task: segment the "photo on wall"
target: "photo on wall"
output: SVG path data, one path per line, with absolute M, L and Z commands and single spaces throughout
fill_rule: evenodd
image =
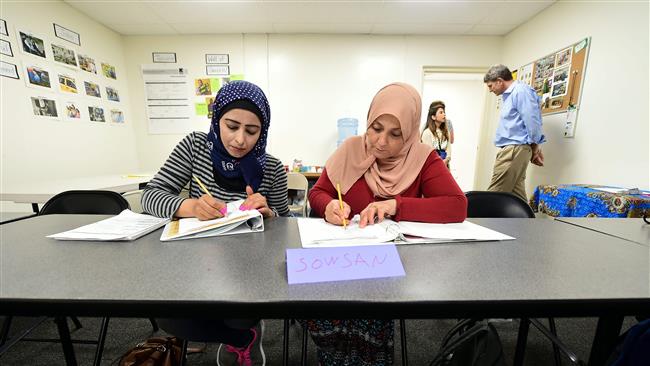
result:
M 12 57 L 14 56 L 12 48 L 10 42 L 2 39 L 0 39 L 0 54 Z
M 206 97 L 205 100 L 207 107 L 208 113 L 207 115 L 208 119 L 212 119 L 214 105 L 215 97 Z
M 113 109 L 109 112 L 111 112 L 111 122 L 121 124 L 125 123 L 124 122 L 124 115 L 122 111 L 121 110 Z
M 6 77 L 14 79 L 20 79 L 17 66 L 14 64 L 9 63 L 2 61 L 0 61 L 0 76 Z
M 40 87 L 45 88 L 51 88 L 51 84 L 50 75 L 49 71 L 42 67 L 33 65 L 30 65 L 25 68 L 27 78 L 28 86 Z
M 45 49 L 45 45 L 43 39 L 35 36 L 27 32 L 19 31 L 18 33 L 19 41 L 22 46 L 23 52 L 36 56 L 43 58 L 46 58 Z
M 39 116 L 45 117 L 58 118 L 58 114 L 55 100 L 44 97 L 31 97 L 31 101 L 34 115 Z
M 0 19 L 0 35 L 9 36 L 7 28 L 6 21 L 2 19 Z
M 67 101 L 63 103 L 64 107 L 64 118 L 69 121 L 80 121 L 81 119 L 81 108 L 78 102 L 71 101 Z
M 556 97 L 565 95 L 567 92 L 567 82 L 565 82 L 561 83 L 553 84 L 552 95 L 552 97 Z
M 106 122 L 105 120 L 104 109 L 100 107 L 96 106 L 88 106 L 89 118 L 91 122 Z
M 569 66 L 562 68 L 554 70 L 553 83 L 567 82 L 569 78 L 569 74 L 570 68 Z
M 116 74 L 115 67 L 109 64 L 105 63 L 102 62 L 101 65 L 103 75 L 108 78 L 115 79 L 116 81 Z
M 58 74 L 58 78 L 59 86 L 60 91 L 68 93 L 72 93 L 76 94 L 78 93 L 78 89 L 77 84 L 75 78 L 69 75 L 63 74 Z
M 555 57 L 555 67 L 558 68 L 571 63 L 572 48 L 570 47 L 569 47 L 557 53 Z
M 88 56 L 80 54 L 78 54 L 79 67 L 83 70 L 92 73 L 97 74 L 97 71 L 94 59 Z
M 71 49 L 58 45 L 52 44 L 53 57 L 55 61 L 63 64 L 68 66 L 77 67 L 77 63 L 75 51 Z
M 107 98 L 112 101 L 119 102 L 120 100 L 118 92 L 116 89 L 107 86 L 105 89 L 106 89 Z
M 98 84 L 92 82 L 84 81 L 84 84 L 86 95 L 94 97 L 101 98 L 101 95 L 100 88 Z
M 197 96 L 207 95 L 211 95 L 212 93 L 211 88 L 210 81 L 209 77 L 205 79 L 195 79 L 195 92 Z

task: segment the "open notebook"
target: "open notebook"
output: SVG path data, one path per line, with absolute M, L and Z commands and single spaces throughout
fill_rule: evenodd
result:
M 239 210 L 240 205 L 245 201 L 239 200 L 227 203 L 227 214 L 223 218 L 201 221 L 196 218 L 192 218 L 174 219 L 166 225 L 160 239 L 162 241 L 169 241 L 196 238 L 247 233 L 252 232 L 264 231 L 263 215 L 258 210 Z
M 81 240 L 104 241 L 127 241 L 134 240 L 165 225 L 170 220 L 165 218 L 159 218 L 151 215 L 135 213 L 127 209 L 115 216 L 71 230 L 47 236 L 58 240 Z
M 322 219 L 308 218 L 299 218 L 298 223 L 301 240 L 303 248 L 334 247 L 370 245 L 377 245 L 389 243 L 402 244 L 431 243 L 444 243 L 462 241 L 483 241 L 514 240 L 515 238 L 481 226 L 465 221 L 461 223 L 443 224 L 436 224 L 402 221 L 398 223 L 389 219 L 373 225 L 369 225 L 364 228 L 359 228 L 358 223 L 359 218 L 357 214 L 348 225 L 346 229 L 341 226 L 332 225 Z

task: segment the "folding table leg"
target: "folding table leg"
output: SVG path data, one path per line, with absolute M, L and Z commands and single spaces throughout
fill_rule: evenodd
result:
M 99 366 L 101 362 L 108 326 L 110 318 L 108 317 L 103 317 L 101 325 L 100 332 L 93 365 L 95 366 Z
M 600 317 L 597 324 L 597 327 L 588 362 L 588 366 L 596 366 L 605 365 L 606 362 L 611 353 L 615 348 L 624 318 L 623 316 L 609 316 L 607 317 Z
M 402 364 L 403 366 L 407 366 L 408 364 L 407 348 L 406 331 L 405 321 L 404 319 L 400 319 L 400 333 L 402 352 L 401 351 L 402 360 Z
M 55 321 L 57 325 L 58 330 L 61 343 L 67 366 L 77 366 L 77 363 L 72 343 L 70 336 L 70 331 L 68 326 L 66 317 L 56 317 Z
M 283 363 L 281 363 L 285 366 L 289 365 L 288 361 L 289 343 L 289 321 L 288 319 L 284 319 L 283 332 L 283 350 L 282 357 Z
M 524 361 L 525 351 L 530 324 L 528 318 L 521 318 L 520 323 L 515 353 L 513 364 L 513 366 L 522 366 Z

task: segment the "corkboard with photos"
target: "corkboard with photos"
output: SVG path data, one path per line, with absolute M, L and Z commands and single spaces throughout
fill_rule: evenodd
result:
M 582 88 L 584 80 L 591 38 L 587 37 L 571 45 L 538 59 L 531 63 L 519 68 L 514 75 L 516 79 L 529 85 L 534 88 L 541 99 L 541 110 L 543 115 L 566 112 L 569 106 L 575 107 L 579 106 Z

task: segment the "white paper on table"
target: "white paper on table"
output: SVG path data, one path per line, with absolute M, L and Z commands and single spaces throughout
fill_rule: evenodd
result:
M 318 247 L 334 247 L 384 244 L 391 242 L 398 244 L 437 243 L 446 243 L 460 241 L 489 241 L 514 240 L 515 238 L 467 221 L 461 223 L 443 224 L 436 224 L 402 221 L 398 223 L 388 219 L 374 225 L 369 225 L 364 228 L 358 228 L 358 216 L 354 217 L 346 229 L 341 226 L 331 224 L 322 219 L 298 218 L 298 224 L 303 248 Z
M 47 236 L 47 237 L 62 240 L 88 240 L 111 241 L 134 240 L 165 225 L 170 220 L 165 218 L 159 218 L 151 215 L 135 213 L 127 209 L 121 212 L 119 215 L 71 230 Z

